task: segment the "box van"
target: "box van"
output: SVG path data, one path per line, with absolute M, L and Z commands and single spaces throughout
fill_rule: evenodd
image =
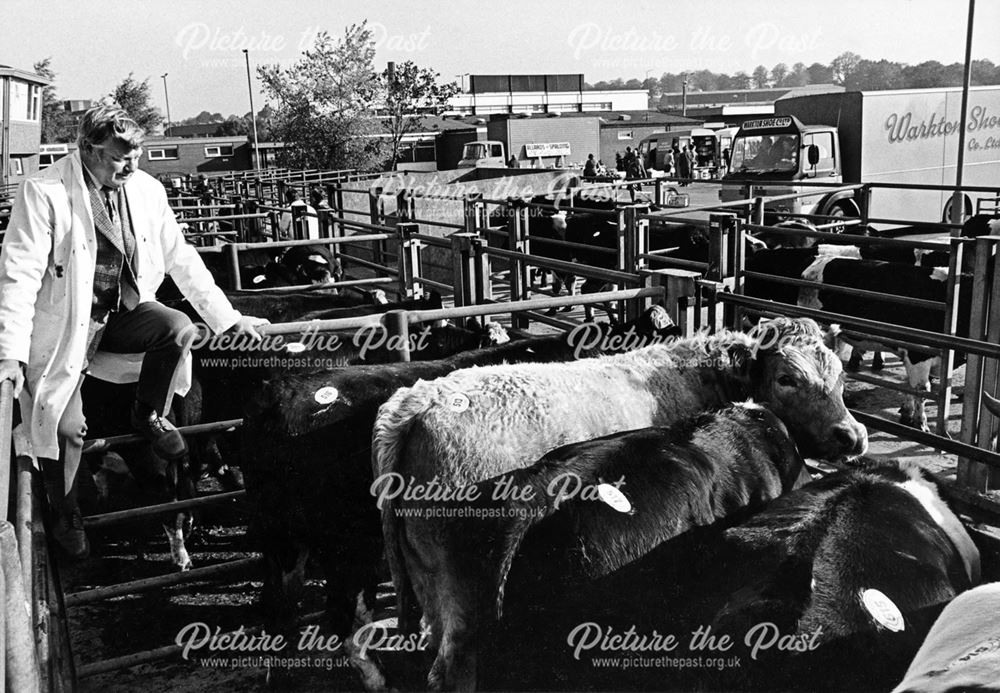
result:
M 677 151 L 682 151 L 685 146 L 694 149 L 694 165 L 691 178 L 717 178 L 720 170 L 720 154 L 716 132 L 706 128 L 697 129 L 670 131 L 648 135 L 639 142 L 637 149 L 647 171 L 665 171 L 664 159 L 667 152 L 676 147 Z M 677 175 L 677 171 L 671 171 L 671 175 Z

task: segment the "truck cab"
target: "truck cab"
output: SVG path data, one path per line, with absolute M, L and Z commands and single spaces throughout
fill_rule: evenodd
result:
M 857 216 L 857 208 L 851 192 L 832 194 L 820 187 L 795 185 L 798 181 L 827 182 L 834 186 L 841 184 L 843 179 L 837 127 L 822 125 L 804 125 L 793 116 L 779 116 L 746 121 L 735 135 L 732 146 L 730 167 L 723 179 L 719 198 L 724 202 L 760 196 L 777 196 L 817 190 L 816 196 L 777 201 L 767 207 L 770 213 L 817 214 L 836 216 Z
M 504 167 L 507 162 L 503 143 L 498 141 L 483 140 L 466 143 L 463 148 L 462 157 L 458 164 L 458 168 L 471 167 Z

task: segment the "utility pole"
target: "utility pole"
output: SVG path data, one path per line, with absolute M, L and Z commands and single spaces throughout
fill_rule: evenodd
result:
M 172 121 L 170 113 L 169 100 L 166 77 L 168 76 L 168 73 L 164 73 L 161 77 L 163 81 L 164 90 L 167 116 L 167 122 L 166 126 L 164 130 L 164 136 L 167 136 L 167 131 L 169 128 Z
M 248 49 L 242 49 L 245 56 L 249 98 L 250 106 L 250 113 L 253 135 L 253 146 L 254 168 L 259 177 L 260 171 L 260 164 L 259 147 L 255 113 L 253 101 L 252 85 Z

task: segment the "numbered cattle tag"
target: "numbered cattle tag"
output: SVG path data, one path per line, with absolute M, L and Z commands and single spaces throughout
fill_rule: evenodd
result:
M 629 500 L 619 489 L 612 485 L 607 483 L 602 483 L 597 485 L 597 492 L 599 497 L 602 501 L 613 509 L 621 513 L 628 513 L 632 512 L 632 506 Z
M 299 342 L 292 342 L 285 345 L 285 350 L 289 353 L 296 354 L 304 352 L 306 349 L 306 344 Z
M 461 393 L 454 393 L 447 398 L 447 405 L 453 412 L 460 413 L 464 412 L 470 407 L 470 401 L 468 397 Z
M 875 589 L 866 589 L 861 594 L 861 599 L 865 607 L 875 621 L 887 629 L 897 633 L 906 629 L 902 614 L 890 598 L 880 591 Z
M 322 387 L 315 393 L 314 398 L 317 403 L 322 404 L 329 404 L 333 402 L 338 398 L 339 394 L 338 390 L 334 387 L 330 386 Z
M 325 265 L 328 264 L 327 260 L 323 256 L 316 254 L 312 254 L 314 255 L 309 255 L 307 259 L 313 263 Z
M 264 275 L 257 275 L 252 279 L 252 283 L 254 284 L 258 284 L 262 283 L 266 280 L 266 276 Z

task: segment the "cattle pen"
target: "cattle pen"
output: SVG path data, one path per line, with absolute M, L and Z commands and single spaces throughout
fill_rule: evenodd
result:
M 755 196 L 749 186 L 746 200 L 702 207 L 671 208 L 668 200 L 680 194 L 662 179 L 646 181 L 654 194 L 633 204 L 619 202 L 623 184 L 564 187 L 540 202 L 534 194 L 495 196 L 474 192 L 407 189 L 396 175 L 344 171 L 279 171 L 218 176 L 211 194 L 180 193 L 169 200 L 199 253 L 222 268 L 227 290 L 260 295 L 266 291 L 243 284 L 240 257 L 247 252 L 324 245 L 345 268 L 341 280 L 269 289 L 275 293 L 341 291 L 369 295 L 381 289 L 404 299 L 422 299 L 435 292 L 446 301 L 442 308 L 397 309 L 383 314 L 271 325 L 264 329 L 270 335 L 340 332 L 378 325 L 398 363 L 410 362 L 413 325 L 472 317 L 498 320 L 518 336 L 572 329 L 581 323 L 578 312 L 556 314 L 561 308 L 602 305 L 617 322 L 633 320 L 654 304 L 663 304 L 683 335 L 739 327 L 747 316 L 810 317 L 823 324 L 837 323 L 848 336 L 886 346 L 932 350 L 941 360 L 939 383 L 928 391 L 865 373 L 848 374 L 857 383 L 931 399 L 936 405 L 936 433 L 922 431 L 855 408 L 852 414 L 869 429 L 954 456 L 956 465 L 936 469 L 949 496 L 972 522 L 979 540 L 996 543 L 987 526 L 1000 524 L 1000 500 L 992 492 L 1000 483 L 1000 456 L 995 450 L 998 420 L 982 403 L 985 395 L 996 396 L 1000 385 L 1000 280 L 993 280 L 998 236 L 963 238 L 952 224 L 868 218 L 865 199 L 892 184 L 843 186 L 861 199 L 859 219 L 813 218 L 815 231 L 766 224 L 765 209 L 779 198 Z M 4 517 L 13 516 L 13 543 L 1 527 L 4 582 L 15 596 L 18 582 L 32 608 L 28 623 L 8 606 L 3 627 L 22 659 L 6 661 L 7 671 L 28 677 L 24 690 L 65 691 L 106 687 L 109 672 L 174 659 L 184 650 L 176 641 L 90 660 L 82 656 L 83 644 L 74 642 L 68 612 L 111 600 L 125 606 L 130 596 L 187 584 L 207 591 L 214 580 L 239 578 L 244 589 L 258 589 L 262 560 L 254 547 L 241 544 L 241 556 L 184 572 L 161 574 L 76 590 L 66 590 L 68 571 L 48 547 L 43 518 L 43 492 L 24 433 L 12 428 L 13 399 L 9 382 L 0 385 L 0 450 L 3 455 Z M 844 229 L 892 222 L 948 234 L 943 301 L 826 285 L 807 279 L 769 275 L 748 268 L 748 235 L 757 234 L 819 239 L 823 244 L 925 251 L 942 249 L 942 242 L 848 235 Z M 838 292 L 856 299 L 930 310 L 941 314 L 938 332 L 753 297 L 746 292 L 747 280 L 763 280 L 800 289 Z M 101 530 L 195 508 L 253 519 L 245 490 L 237 490 L 86 517 L 87 529 Z M 595 249 L 575 241 L 538 235 L 539 221 L 557 214 L 592 218 L 607 226 L 614 245 Z M 564 273 L 595 282 L 600 289 L 578 296 L 546 296 L 548 273 Z M 672 257 L 674 234 L 683 227 L 705 235 L 707 255 L 698 259 Z M 187 436 L 235 435 L 244 421 L 231 419 L 183 427 Z M 327 207 L 284 206 L 284 191 L 321 189 Z M 96 454 L 142 443 L 135 435 L 88 440 L 86 452 Z M 975 211 L 996 217 L 1000 188 L 963 189 L 987 195 Z M 959 313 L 969 308 L 959 300 L 964 289 L 972 297 L 967 332 L 959 336 Z M 603 207 L 580 206 L 582 190 L 611 202 Z M 955 353 L 967 354 L 963 384 L 955 383 Z M 320 621 L 323 610 L 295 614 L 299 625 Z M 279 230 L 282 214 L 291 217 L 291 234 L 283 239 Z M 585 265 L 572 258 L 585 249 L 597 261 Z

